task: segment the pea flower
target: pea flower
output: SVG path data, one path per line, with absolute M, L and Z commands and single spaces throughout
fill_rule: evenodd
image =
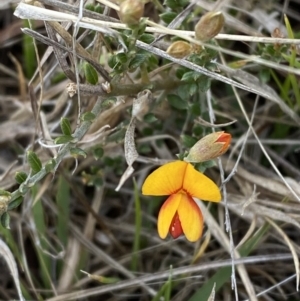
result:
M 158 217 L 158 231 L 160 238 L 165 239 L 169 231 L 174 239 L 184 234 L 189 241 L 194 242 L 201 237 L 203 229 L 203 217 L 200 209 L 192 197 L 214 202 L 219 202 L 221 198 L 220 190 L 213 181 L 201 173 L 195 170 L 191 164 L 183 161 L 175 161 L 166 164 L 158 168 L 147 177 L 142 187 L 142 194 L 147 195 L 161 196 L 170 195 L 160 209 Z
M 207 161 L 215 158 L 225 153 L 228 149 L 230 145 L 231 140 L 231 136 L 229 133 L 225 133 L 223 130 L 219 132 L 215 132 L 207 135 L 198 141 L 190 150 L 187 156 L 183 159 L 188 162 L 193 162 L 195 163 Z

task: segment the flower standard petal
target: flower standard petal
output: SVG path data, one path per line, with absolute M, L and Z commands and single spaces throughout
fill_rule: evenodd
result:
M 178 193 L 180 194 L 175 194 L 170 196 L 164 203 L 160 209 L 159 213 L 158 218 L 157 226 L 159 235 L 162 239 L 166 238 L 167 235 L 174 217 L 175 216 L 179 205 L 183 196 L 183 194 Z
M 170 195 L 180 190 L 182 186 L 184 179 L 185 172 L 187 167 L 187 163 L 182 161 L 175 161 L 163 165 L 150 174 L 146 179 L 142 187 L 142 193 L 145 195 L 152 195 L 156 196 L 163 195 Z
M 193 199 L 190 196 L 186 195 L 185 196 L 181 201 L 178 208 L 178 214 L 181 225 L 183 232 L 188 240 L 192 242 L 194 242 L 198 240 L 201 236 L 203 231 L 203 217 L 200 209 Z
M 210 179 L 201 173 L 195 170 L 193 166 L 191 164 L 187 163 L 186 162 L 187 166 L 186 171 L 184 177 L 183 190 L 184 190 L 189 194 L 194 197 L 196 197 L 203 200 L 216 202 L 220 202 L 221 198 L 220 190 L 219 189 L 217 185 Z

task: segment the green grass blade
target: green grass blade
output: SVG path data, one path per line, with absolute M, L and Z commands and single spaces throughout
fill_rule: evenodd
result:
M 45 221 L 44 209 L 40 200 L 38 200 L 34 205 L 32 209 L 33 218 L 38 235 L 39 241 L 33 241 L 36 247 L 36 251 L 38 256 L 41 272 L 41 277 L 43 281 L 45 288 L 50 289 L 51 287 L 51 278 L 49 273 L 50 269 L 50 263 L 51 265 L 50 257 L 43 251 L 48 251 L 49 245 L 46 240 L 47 236 L 47 227 Z M 31 192 L 32 190 L 32 197 L 34 200 L 38 192 L 37 186 L 33 186 Z
M 68 181 L 61 175 L 60 176 L 58 180 L 56 199 L 57 207 L 58 209 L 58 213 L 56 227 L 57 234 L 60 241 L 65 247 L 67 246 L 68 238 L 68 227 L 70 215 L 70 189 Z
M 36 61 L 35 49 L 34 48 L 33 39 L 29 36 L 25 34 L 25 35 L 22 36 L 23 42 L 23 61 L 25 73 L 27 78 L 30 79 L 33 75 L 35 71 L 37 66 Z M 23 22 L 24 22 L 24 27 L 26 27 L 30 28 L 30 26 L 29 22 L 26 18 Z
M 151 301 L 158 301 L 162 300 L 167 301 L 172 300 L 170 299 L 171 297 L 172 281 L 172 277 L 171 272 L 170 270 L 170 275 L 168 279 L 162 286 L 155 296 L 153 298 Z
M 140 249 L 140 236 L 142 220 L 141 203 L 140 205 L 139 191 L 136 183 L 134 179 L 134 191 L 135 211 L 135 232 L 133 246 L 133 253 L 131 263 L 131 269 L 132 271 L 136 271 L 138 266 L 138 253 Z
M 296 76 L 293 74 L 288 74 L 287 81 L 288 79 L 291 85 L 298 105 L 300 105 L 300 92 Z M 296 57 L 297 55 L 295 46 L 292 45 L 290 48 L 291 50 L 291 54 L 288 60 L 289 62 L 290 67 L 296 67 Z M 288 18 L 285 14 L 284 16 L 284 19 L 287 30 L 288 36 L 288 38 L 293 39 L 294 39 L 294 34 Z

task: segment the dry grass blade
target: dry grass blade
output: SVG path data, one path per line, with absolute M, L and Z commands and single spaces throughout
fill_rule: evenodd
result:
M 1 239 L 0 240 L 0 253 L 1 257 L 5 260 L 7 264 L 14 281 L 18 293 L 19 299 L 21 301 L 25 301 L 25 300 L 22 294 L 19 277 L 17 265 L 13 254 L 5 242 Z
M 170 271 L 164 271 L 162 272 L 154 273 L 151 275 L 146 275 L 133 280 L 128 280 L 120 282 L 115 284 L 107 285 L 101 287 L 78 291 L 50 298 L 45 301 L 57 301 L 72 300 L 84 298 L 91 296 L 99 295 L 105 292 L 112 292 L 124 288 L 139 285 L 141 281 L 146 283 L 151 282 L 156 282 L 159 280 L 168 278 L 170 274 Z M 185 267 L 177 268 L 172 270 L 172 276 L 183 275 L 189 273 L 197 273 L 212 269 L 216 269 L 232 265 L 231 259 L 217 262 L 213 262 L 206 264 L 201 264 L 194 266 Z M 281 260 L 288 260 L 292 259 L 292 254 L 277 254 L 275 255 L 270 255 L 258 256 L 236 259 L 235 264 L 238 265 L 263 262 L 271 262 Z

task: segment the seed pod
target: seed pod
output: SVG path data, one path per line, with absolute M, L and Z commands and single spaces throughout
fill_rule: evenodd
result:
M 202 16 L 198 23 L 196 24 L 195 29 L 195 35 L 196 39 L 201 40 L 199 41 L 205 42 L 211 39 L 217 35 L 222 29 L 225 22 L 224 16 L 223 16 L 222 12 L 218 11 L 219 12 L 209 12 Z
M 138 0 L 126 0 L 120 4 L 120 8 L 119 15 L 122 22 L 128 25 L 134 25 L 138 24 L 141 17 L 143 16 L 144 12 L 144 4 L 142 1 Z
M 188 43 L 184 41 L 178 41 L 174 42 L 168 47 L 167 52 L 170 55 L 176 58 L 178 58 L 180 59 L 185 57 L 191 53 L 192 49 L 191 45 Z

